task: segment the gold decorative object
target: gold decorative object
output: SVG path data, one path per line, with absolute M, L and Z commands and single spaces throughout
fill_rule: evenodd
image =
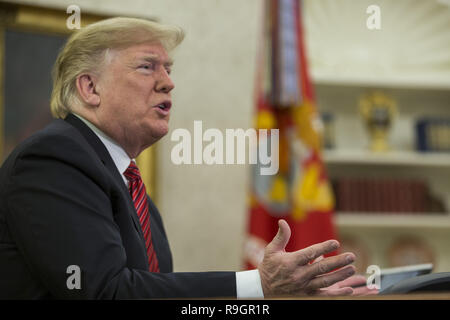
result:
M 388 135 L 392 125 L 393 120 L 397 113 L 397 106 L 395 101 L 383 93 L 381 92 L 372 92 L 361 97 L 359 103 L 359 109 L 364 119 L 371 140 L 370 149 L 375 152 L 384 152 L 389 150 Z

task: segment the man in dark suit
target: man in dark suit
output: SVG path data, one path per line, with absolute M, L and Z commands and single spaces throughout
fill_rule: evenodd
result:
M 139 19 L 113 18 L 88 26 L 72 35 L 58 57 L 55 66 L 51 108 L 56 120 L 18 146 L 3 164 L 0 173 L 0 298 L 106 298 L 235 297 L 259 297 L 277 295 L 328 294 L 340 295 L 353 293 L 352 286 L 363 279 L 342 281 L 354 273 L 352 252 L 315 261 L 319 257 L 338 248 L 338 241 L 331 240 L 290 254 L 283 251 L 290 237 L 290 230 L 285 220 L 280 220 L 278 233 L 266 249 L 264 259 L 256 271 L 231 272 L 173 273 L 171 253 L 159 212 L 147 194 L 134 159 L 145 149 L 167 134 L 171 103 L 170 93 L 174 86 L 169 76 L 172 63 L 168 52 L 182 41 L 183 35 L 179 29 Z

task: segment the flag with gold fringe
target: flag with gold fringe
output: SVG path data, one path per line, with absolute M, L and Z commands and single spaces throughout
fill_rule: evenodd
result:
M 249 199 L 250 213 L 244 251 L 246 269 L 254 269 L 262 259 L 265 247 L 277 232 L 279 219 L 286 219 L 293 233 L 285 250 L 293 251 L 330 239 L 336 239 L 333 221 L 334 198 L 321 157 L 321 124 L 320 117 L 316 108 L 314 94 L 308 72 L 304 37 L 303 33 L 301 0 L 264 0 L 263 28 L 257 64 L 257 73 L 255 91 L 256 108 L 255 113 L 255 129 L 279 129 L 279 171 L 274 175 L 262 175 L 260 170 L 262 166 L 260 162 L 252 167 L 252 178 Z

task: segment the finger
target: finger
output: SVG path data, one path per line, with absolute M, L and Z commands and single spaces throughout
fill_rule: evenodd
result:
M 355 290 L 350 287 L 342 287 L 344 288 L 332 289 L 321 289 L 317 291 L 317 295 L 320 296 L 344 296 L 353 295 Z
M 359 275 L 355 275 L 346 279 L 341 282 L 339 282 L 340 287 L 358 287 L 366 284 L 367 281 L 365 276 Z
M 339 248 L 339 242 L 335 240 L 329 240 L 324 242 L 312 245 L 312 246 L 303 249 L 295 252 L 296 258 L 298 265 L 304 265 L 312 261 L 320 256 L 331 252 Z
M 375 295 L 379 293 L 379 290 L 375 289 L 369 289 L 366 284 L 367 284 L 367 281 L 365 277 L 361 275 L 356 275 L 348 278 L 342 281 L 337 283 L 340 287 L 353 287 L 353 291 L 354 291 L 352 295 L 359 296 L 371 295 Z
M 379 291 L 378 289 L 370 289 L 366 287 L 359 287 L 357 288 L 353 288 L 354 292 L 353 295 L 361 296 L 372 295 L 376 295 L 380 292 Z
M 314 260 L 309 262 L 311 264 L 317 262 L 318 262 L 324 259 L 324 257 L 325 256 L 321 255 L 315 259 Z
M 291 231 L 289 226 L 287 222 L 285 220 L 279 219 L 278 224 L 279 228 L 277 233 L 271 242 L 267 245 L 266 249 L 268 253 L 272 253 L 284 250 L 289 240 L 291 235 Z
M 351 265 L 336 271 L 325 275 L 323 275 L 315 278 L 311 280 L 308 286 L 311 290 L 317 290 L 315 289 L 325 288 L 330 286 L 351 276 L 355 273 L 355 267 Z
M 358 296 L 376 295 L 379 293 L 379 290 L 375 289 L 370 289 L 366 286 L 362 286 L 364 287 L 353 288 L 353 295 Z
M 346 266 L 351 263 L 355 260 L 355 255 L 352 253 L 347 253 L 336 256 L 333 256 L 314 263 L 310 265 L 306 271 L 307 275 L 312 278 L 328 273 L 336 269 Z

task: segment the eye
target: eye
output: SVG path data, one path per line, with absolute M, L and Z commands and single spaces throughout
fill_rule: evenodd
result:
M 141 65 L 140 66 L 139 64 L 138 69 L 151 70 L 155 70 L 155 64 L 153 63 L 146 63 Z

